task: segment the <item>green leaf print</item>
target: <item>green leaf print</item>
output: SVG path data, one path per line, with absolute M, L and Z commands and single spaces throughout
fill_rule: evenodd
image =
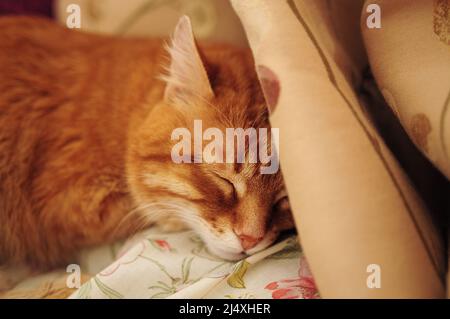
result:
M 182 264 L 182 283 L 187 283 L 189 279 L 191 265 L 194 258 L 195 257 L 190 257 L 192 258 L 184 258 Z
M 234 288 L 245 288 L 245 283 L 243 279 L 243 278 L 247 271 L 250 264 L 250 263 L 244 260 L 243 260 L 237 264 L 234 270 L 227 280 L 228 285 Z
M 174 293 L 174 292 L 169 291 L 171 292 L 161 292 L 154 294 L 149 298 L 153 299 L 160 299 L 168 297 Z
M 190 279 L 190 275 L 191 267 L 194 257 L 184 258 L 181 267 L 181 278 L 172 275 L 168 273 L 165 267 L 161 264 L 150 258 L 146 257 L 144 258 L 152 262 L 158 266 L 171 280 L 169 284 L 162 281 L 158 281 L 153 285 L 147 288 L 153 290 L 160 290 L 149 298 L 163 298 L 171 295 L 175 293 L 180 289 L 187 285 L 191 284 L 198 280 Z
M 111 299 L 123 299 L 124 297 L 123 295 L 111 288 L 104 284 L 101 280 L 96 277 L 94 277 L 94 280 L 96 284 L 100 290 L 103 294 Z
M 90 294 L 92 287 L 92 280 L 90 280 L 88 281 L 80 287 L 76 296 L 76 298 L 81 299 L 89 299 L 91 298 Z

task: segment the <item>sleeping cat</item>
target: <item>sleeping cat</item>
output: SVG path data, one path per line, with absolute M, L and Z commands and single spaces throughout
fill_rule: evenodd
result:
M 88 34 L 66 29 L 44 19 L 27 17 L 5 17 L 0 19 L 0 265 L 15 265 L 24 264 L 43 269 L 57 266 L 69 261 L 82 248 L 115 240 L 128 235 L 138 227 L 154 223 L 169 231 L 189 227 L 198 232 L 211 252 L 226 259 L 235 260 L 265 248 L 273 242 L 281 231 L 293 227 L 292 220 L 281 174 L 260 175 L 258 163 L 175 164 L 171 159 L 172 131 L 178 127 L 191 128 L 194 119 L 202 119 L 204 127 L 269 128 L 268 113 L 249 50 L 223 45 L 196 45 L 188 17 L 180 18 L 170 44 L 166 46 L 162 40 L 112 38 Z

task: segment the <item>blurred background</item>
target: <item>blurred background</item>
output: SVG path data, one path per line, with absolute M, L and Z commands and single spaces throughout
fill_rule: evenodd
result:
M 1 0 L 0 5 L 0 14 L 36 14 L 54 18 L 64 25 L 68 15 L 67 10 L 68 5 L 73 4 L 79 5 L 81 9 L 81 28 L 86 31 L 105 34 L 117 34 L 127 36 L 164 36 L 171 33 L 179 17 L 184 14 L 190 16 L 196 35 L 200 39 L 231 43 L 241 46 L 247 46 L 246 38 L 240 22 L 231 7 L 229 0 L 217 0 L 211 1 L 197 0 L 66 0 Z

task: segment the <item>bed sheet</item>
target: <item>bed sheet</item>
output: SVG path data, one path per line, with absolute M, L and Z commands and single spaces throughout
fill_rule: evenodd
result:
M 80 255 L 76 263 L 68 265 L 66 269 L 60 269 L 47 273 L 30 276 L 23 280 L 11 290 L 0 296 L 2 298 L 57 298 L 86 299 L 120 299 L 124 298 L 147 299 L 176 298 L 263 299 L 302 299 L 319 298 L 319 294 L 296 235 L 285 235 L 274 245 L 243 260 L 232 262 L 221 259 L 209 253 L 204 243 L 194 231 L 187 231 L 176 233 L 165 233 L 155 228 L 151 228 L 126 240 L 85 250 Z M 83 285 L 74 288 L 77 281 Z
M 297 236 L 290 236 L 265 250 L 236 262 L 225 261 L 209 253 L 203 241 L 192 231 L 177 233 L 162 233 L 154 228 L 137 238 L 130 239 L 117 254 L 117 260 L 108 265 L 80 287 L 70 298 L 232 298 L 318 298 L 318 293 L 312 277 L 297 240 Z M 97 262 L 101 259 L 98 255 L 108 255 L 108 252 L 100 249 L 83 259 L 86 266 L 92 258 Z M 112 256 L 116 253 L 114 247 L 105 247 Z

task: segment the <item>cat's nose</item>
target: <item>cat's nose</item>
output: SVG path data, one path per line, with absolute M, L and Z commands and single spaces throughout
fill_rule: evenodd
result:
M 258 244 L 262 239 L 263 238 L 258 238 L 247 235 L 242 234 L 238 236 L 241 242 L 241 244 L 244 250 L 247 250 L 252 248 Z

